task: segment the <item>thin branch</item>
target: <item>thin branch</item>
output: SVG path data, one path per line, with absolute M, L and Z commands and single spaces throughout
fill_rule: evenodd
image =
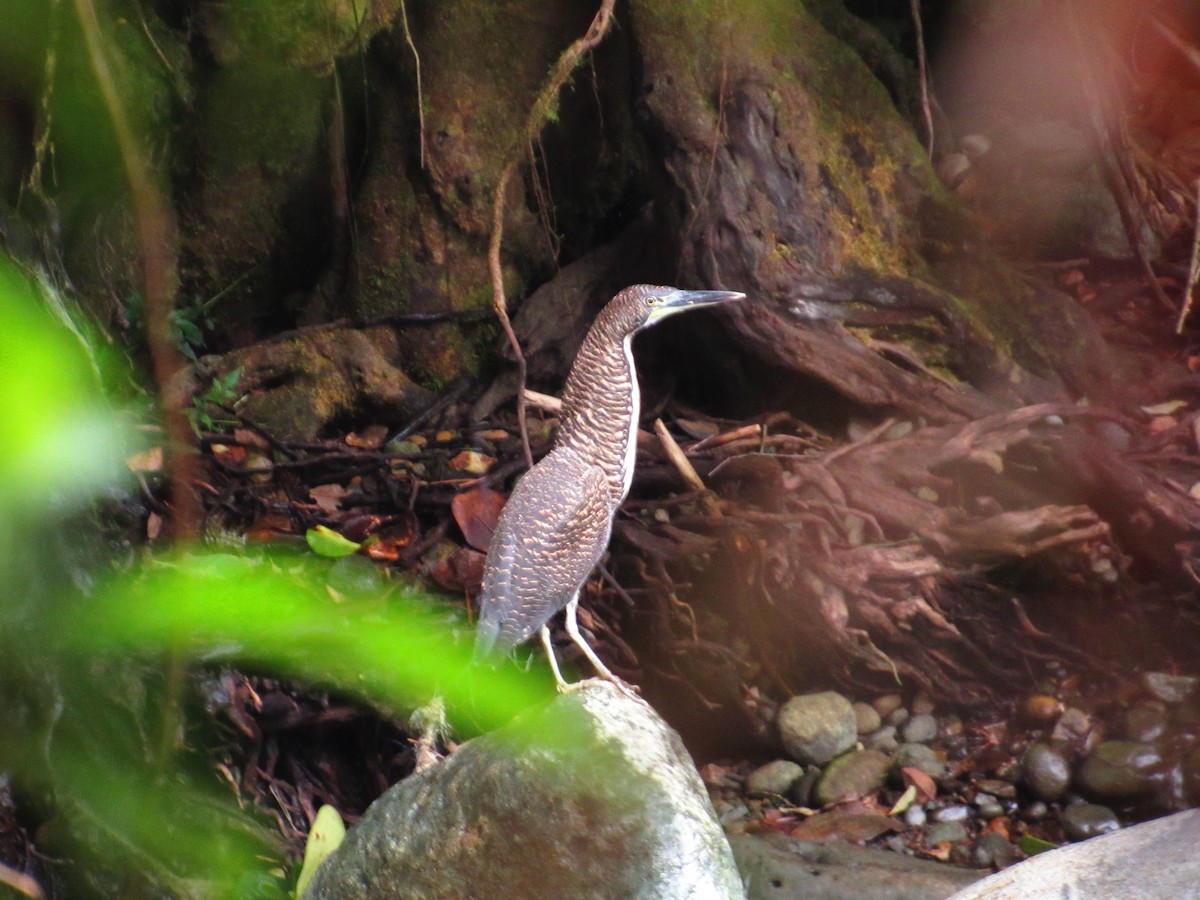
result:
M 167 384 L 183 363 L 172 341 L 170 319 L 177 265 L 172 240 L 174 229 L 172 215 L 152 174 L 153 168 L 135 134 L 109 62 L 93 0 L 74 0 L 74 6 L 98 86 L 108 111 L 129 187 L 140 252 L 140 276 L 145 312 L 146 339 L 163 414 L 170 459 L 170 480 L 173 509 L 172 530 L 176 538 L 191 539 L 197 535 L 200 509 L 199 500 L 191 488 L 196 465 L 188 422 L 180 407 L 168 399 Z
M 935 141 L 934 129 L 929 90 L 929 79 L 926 50 L 920 7 L 920 0 L 910 0 L 911 13 L 914 24 L 919 73 L 919 83 L 923 114 L 927 136 L 926 147 L 928 156 L 932 159 Z
M 720 508 L 695 469 L 666 427 L 661 418 L 656 418 L 653 427 L 669 460 L 692 490 L 699 492 L 699 504 L 705 515 L 720 516 Z
M 488 264 L 492 284 L 493 308 L 504 330 L 517 362 L 519 380 L 517 394 L 518 420 L 526 461 L 532 468 L 532 456 L 526 424 L 525 405 L 521 399 L 524 394 L 527 370 L 525 358 L 508 316 L 501 261 L 503 225 L 507 191 L 520 160 L 528 151 L 518 150 L 504 168 L 496 185 L 493 203 L 492 231 L 489 243 Z M 579 63 L 606 35 L 611 22 L 615 0 L 602 0 L 600 7 L 584 36 L 571 44 L 559 58 L 535 100 L 525 123 L 523 147 L 528 148 L 536 141 L 543 125 L 551 116 L 561 90 Z
M 422 169 L 426 168 L 426 144 L 421 66 L 421 59 L 411 33 L 406 8 L 405 0 L 400 0 L 400 18 L 405 39 L 413 55 L 415 65 L 419 134 L 419 162 Z
M 1197 191 L 1196 200 L 1194 235 L 1188 274 L 1183 295 L 1183 302 L 1176 325 L 1176 333 L 1181 335 L 1186 321 L 1191 312 L 1194 291 L 1200 276 L 1200 179 L 1196 179 L 1196 186 Z
M 493 309 L 513 350 L 518 370 L 517 409 L 519 430 L 527 466 L 532 469 L 533 461 L 527 427 L 525 405 L 522 401 L 527 377 L 527 364 L 508 315 L 501 262 L 501 251 L 505 197 L 509 183 L 515 171 L 517 163 L 511 160 L 505 167 L 497 183 L 493 209 L 493 220 L 488 252 L 488 264 L 492 285 L 492 301 Z

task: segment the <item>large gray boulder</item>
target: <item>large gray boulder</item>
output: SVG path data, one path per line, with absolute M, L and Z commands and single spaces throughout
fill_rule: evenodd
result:
M 385 898 L 483 897 L 558 898 L 621 897 L 717 900 L 746 896 L 731 851 L 694 765 L 678 736 L 645 702 L 625 695 L 606 682 L 590 681 L 497 731 L 463 744 L 452 756 L 392 787 L 369 808 L 338 850 L 318 870 L 304 900 L 381 900 Z
M 1194 809 L 1040 854 L 991 876 L 953 895 L 952 900 L 1059 900 L 1063 898 L 1119 898 L 1123 900 L 1148 900 L 1200 898 L 1200 809 Z

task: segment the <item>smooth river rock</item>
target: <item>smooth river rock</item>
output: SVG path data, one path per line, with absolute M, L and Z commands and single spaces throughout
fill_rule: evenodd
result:
M 1065 898 L 1111 898 L 1123 900 L 1177 900 L 1200 897 L 1200 854 L 1196 851 L 1200 828 L 1200 809 L 1187 811 L 1040 854 L 1001 871 L 953 895 L 949 900 L 1061 900 Z
M 335 853 L 319 867 L 304 900 L 382 900 L 386 898 L 506 897 L 521 898 L 743 898 L 745 892 L 729 846 L 695 766 L 676 733 L 645 702 L 625 695 L 608 683 L 592 680 L 515 720 L 502 729 L 461 745 L 453 755 L 393 786 L 372 805 Z
M 778 710 L 777 725 L 784 748 L 793 759 L 805 764 L 823 765 L 852 747 L 857 739 L 857 720 L 850 701 L 838 693 L 829 691 L 792 697 Z

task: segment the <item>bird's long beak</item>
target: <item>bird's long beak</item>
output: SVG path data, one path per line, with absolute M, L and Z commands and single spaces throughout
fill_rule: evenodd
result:
M 654 321 L 678 312 L 703 307 L 744 299 L 746 295 L 740 292 L 707 290 L 699 291 L 677 290 L 661 297 L 660 302 L 651 313 L 650 320 Z

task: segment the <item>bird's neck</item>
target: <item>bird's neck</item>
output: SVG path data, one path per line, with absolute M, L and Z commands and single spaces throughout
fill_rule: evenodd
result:
M 639 390 L 631 348 L 632 335 L 613 335 L 598 320 L 589 332 L 580 348 L 567 379 L 562 396 L 562 417 L 557 439 L 557 446 L 569 447 L 604 470 L 610 486 L 610 500 L 614 510 L 628 492 L 632 479 L 636 454 L 636 435 L 639 412 Z

